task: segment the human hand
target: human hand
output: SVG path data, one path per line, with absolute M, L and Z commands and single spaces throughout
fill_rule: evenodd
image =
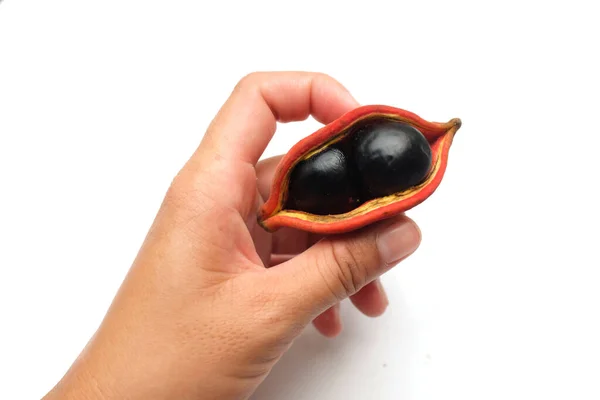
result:
M 323 335 L 336 336 L 341 330 L 338 307 L 340 301 L 348 297 L 359 310 L 370 316 L 381 315 L 388 303 L 377 278 L 418 248 L 421 232 L 406 216 L 398 216 L 352 233 L 325 238 L 285 228 L 270 235 L 256 224 L 256 211 L 268 196 L 277 158 L 257 162 L 276 130 L 276 122 L 304 121 L 311 113 L 318 122 L 326 124 L 358 105 L 346 90 L 332 78 L 321 74 L 294 72 L 252 74 L 242 79 L 209 127 L 199 146 L 174 180 L 139 253 L 97 332 L 68 372 L 45 398 L 110 399 L 238 399 L 249 397 L 293 341 L 312 322 Z

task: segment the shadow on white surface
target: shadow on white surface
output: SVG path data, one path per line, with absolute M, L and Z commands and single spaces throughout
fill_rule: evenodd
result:
M 374 319 L 363 316 L 347 302 L 342 303 L 342 314 L 344 329 L 341 335 L 334 339 L 329 339 L 322 336 L 311 326 L 297 339 L 292 347 L 282 358 L 251 398 L 253 400 L 273 400 L 287 399 L 292 400 L 313 399 L 363 399 L 367 398 L 388 399 L 396 399 L 424 398 L 423 393 L 417 393 L 424 376 L 429 370 L 429 356 L 426 351 L 420 351 L 416 333 L 418 327 L 408 317 L 407 308 L 401 296 L 397 293 L 391 299 L 391 304 L 384 316 Z

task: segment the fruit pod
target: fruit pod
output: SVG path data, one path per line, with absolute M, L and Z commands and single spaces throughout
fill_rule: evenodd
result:
M 282 227 L 289 227 L 320 234 L 336 234 L 352 231 L 406 211 L 425 201 L 439 186 L 445 173 L 449 150 L 455 134 L 461 126 L 461 119 L 455 118 L 445 123 L 429 122 L 408 111 L 386 105 L 368 105 L 354 109 L 295 144 L 279 162 L 273 179 L 270 196 L 259 210 L 257 217 L 258 222 L 265 230 L 272 232 Z

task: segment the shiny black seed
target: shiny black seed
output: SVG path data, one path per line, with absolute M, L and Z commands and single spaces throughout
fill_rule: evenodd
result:
M 294 209 L 321 215 L 344 213 L 356 207 L 357 194 L 353 184 L 351 174 L 346 157 L 340 149 L 332 147 L 317 154 L 306 160 L 302 161 L 296 165 L 290 176 L 288 203 L 287 208 Z
M 383 121 L 368 122 L 356 127 L 354 134 L 354 148 L 353 161 L 355 162 L 361 187 L 365 191 L 364 196 L 374 198 L 385 196 L 408 189 L 422 182 L 426 177 L 430 169 L 432 157 L 431 148 L 427 140 L 420 131 L 408 124 L 396 121 L 387 120 Z

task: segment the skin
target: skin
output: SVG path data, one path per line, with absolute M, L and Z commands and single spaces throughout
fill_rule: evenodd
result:
M 342 331 L 338 303 L 347 298 L 364 314 L 374 317 L 381 315 L 388 305 L 379 277 L 417 249 L 422 236 L 414 222 L 402 215 L 352 233 L 324 238 L 287 228 L 270 235 L 256 224 L 256 211 L 269 195 L 271 179 L 280 156 L 257 162 L 276 130 L 276 122 L 302 121 L 311 115 L 324 125 L 359 105 L 342 85 L 327 75 L 304 72 L 266 72 L 250 74 L 241 80 L 210 125 L 199 146 L 172 182 L 146 239 L 99 328 L 60 382 L 46 395 L 45 399 L 245 399 L 251 395 L 299 334 L 310 324 L 327 337 L 334 337 Z

